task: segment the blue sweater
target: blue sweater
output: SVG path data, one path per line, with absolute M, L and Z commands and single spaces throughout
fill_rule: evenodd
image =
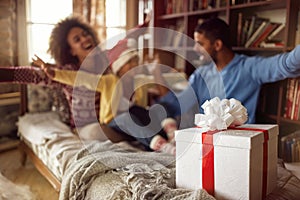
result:
M 176 108 L 176 115 L 181 115 L 187 112 L 191 107 L 197 103 L 201 114 L 203 111 L 201 105 L 206 101 L 218 96 L 221 99 L 228 98 L 226 99 L 234 98 L 242 102 L 242 103 L 247 109 L 249 117 L 247 123 L 255 123 L 255 113 L 260 89 L 262 84 L 281 80 L 288 78 L 300 76 L 300 44 L 293 51 L 276 55 L 271 57 L 250 56 L 235 54 L 234 59 L 224 68 L 220 71 L 218 71 L 213 63 L 197 68 L 189 79 L 190 87 L 175 96 L 170 93 L 161 98 L 161 102 L 167 102 Z M 179 101 L 180 106 L 179 107 L 177 101 Z

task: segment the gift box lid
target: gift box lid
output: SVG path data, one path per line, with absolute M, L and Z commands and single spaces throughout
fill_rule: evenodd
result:
M 277 124 L 245 124 L 237 127 L 238 128 L 242 128 L 257 129 L 268 130 L 269 140 L 274 138 L 277 137 L 278 137 L 279 133 L 279 128 Z
M 184 142 L 202 144 L 211 144 L 212 138 L 213 140 L 213 145 L 216 146 L 220 146 L 236 148 L 251 149 L 251 147 L 253 147 L 257 145 L 261 145 L 263 143 L 264 139 L 263 133 L 259 131 L 237 130 L 230 129 L 226 130 L 217 132 L 212 135 L 207 135 L 203 138 L 203 134 L 207 134 L 205 130 L 201 128 L 190 128 L 186 129 L 180 130 L 175 131 L 175 141 L 178 142 Z M 201 140 L 204 138 L 204 141 Z

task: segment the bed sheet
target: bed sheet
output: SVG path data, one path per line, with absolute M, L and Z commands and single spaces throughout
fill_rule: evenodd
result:
M 71 132 L 70 128 L 59 120 L 59 116 L 54 112 L 46 112 L 42 113 L 28 113 L 23 116 L 19 117 L 18 126 L 18 133 L 23 141 L 32 149 L 35 154 L 50 170 L 57 178 L 60 181 L 65 170 L 67 163 L 79 150 L 83 148 L 83 144 L 81 140 L 76 135 Z

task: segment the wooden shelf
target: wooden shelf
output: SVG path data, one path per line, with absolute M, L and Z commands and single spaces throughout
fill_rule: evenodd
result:
M 288 123 L 300 125 L 300 121 L 298 120 L 293 120 L 282 117 L 279 119 L 283 122 L 287 122 Z
M 20 97 L 20 92 L 13 92 L 9 93 L 6 93 L 0 94 L 0 99 L 7 98 L 11 98 Z
M 240 47 L 233 47 L 233 50 L 236 51 L 250 51 L 248 50 L 253 51 L 268 51 L 281 52 L 285 49 L 282 47 L 266 48 L 256 47 L 258 48 L 254 48 L 250 47 L 252 48 Z
M 285 0 L 267 0 L 263 1 L 258 1 L 246 3 L 239 4 L 233 5 L 230 6 L 230 9 L 249 9 L 253 8 L 263 10 L 261 9 L 266 10 L 277 9 L 285 7 L 287 1 Z
M 19 104 L 20 102 L 20 92 L 13 92 L 9 93 L 6 93 L 0 94 L 0 106 L 10 105 Z
M 15 139 L 2 139 L 0 143 L 0 152 L 6 151 L 12 149 L 17 148 L 20 142 L 19 140 Z

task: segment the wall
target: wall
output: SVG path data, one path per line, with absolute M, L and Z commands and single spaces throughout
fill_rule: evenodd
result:
M 0 0 L 0 66 L 13 66 L 17 65 L 17 39 L 16 35 L 17 33 L 16 29 L 17 29 L 16 23 L 17 23 L 16 13 L 17 5 L 15 0 Z M 19 104 L 11 105 L 3 103 L 4 99 L 0 105 L 0 115 L 1 119 L 0 124 L 0 135 L 10 134 L 13 130 L 15 133 L 16 129 L 15 123 L 17 119 L 19 111 Z M 0 95 L 4 93 L 19 91 L 19 86 L 11 84 L 0 84 Z
M 0 56 L 0 65 L 5 66 L 12 65 L 16 64 L 15 60 L 16 60 L 16 10 L 16 5 L 15 0 L 1 0 L 0 3 Z
M 127 9 L 125 10 L 127 10 L 126 17 L 126 29 L 129 30 L 134 27 L 137 26 L 138 22 L 138 2 L 139 4 L 138 0 L 129 0 L 129 1 L 127 0 L 126 5 Z

